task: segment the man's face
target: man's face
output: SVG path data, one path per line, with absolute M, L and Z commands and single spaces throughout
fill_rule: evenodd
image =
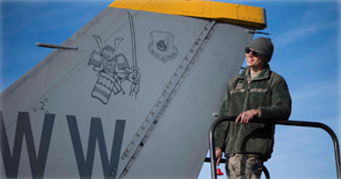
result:
M 265 63 L 261 55 L 260 54 L 257 58 L 256 56 L 252 54 L 252 51 L 254 51 L 254 49 L 250 48 L 251 51 L 248 53 L 246 53 L 246 58 L 247 66 L 257 68 L 261 68 L 259 69 L 264 68 L 262 67 L 266 64 Z

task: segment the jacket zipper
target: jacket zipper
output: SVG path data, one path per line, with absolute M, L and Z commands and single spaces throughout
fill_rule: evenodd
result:
M 245 98 L 243 106 L 243 112 L 246 111 L 248 99 L 249 94 L 249 90 L 250 86 L 249 88 L 251 81 L 249 76 L 245 76 L 247 77 L 245 79 L 247 83 L 246 84 L 246 91 Z

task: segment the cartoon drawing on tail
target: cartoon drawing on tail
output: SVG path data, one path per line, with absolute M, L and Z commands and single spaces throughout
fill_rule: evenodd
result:
M 95 50 L 91 53 L 88 65 L 92 65 L 94 71 L 98 72 L 98 78 L 96 83 L 92 91 L 91 96 L 99 100 L 104 104 L 107 104 L 112 94 L 116 95 L 121 92 L 124 96 L 125 92 L 122 88 L 121 84 L 125 81 L 130 81 L 131 85 L 129 96 L 135 96 L 135 100 L 137 99 L 137 95 L 140 90 L 140 83 L 141 75 L 137 66 L 136 55 L 136 49 L 134 28 L 133 19 L 130 13 L 128 11 L 128 17 L 129 17 L 131 33 L 132 45 L 132 68 L 129 64 L 125 55 L 121 53 L 117 54 L 116 50 L 123 39 L 122 37 L 114 38 L 114 47 L 107 45 L 103 47 L 102 41 L 99 35 L 92 35 L 96 42 L 99 49 L 99 51 Z

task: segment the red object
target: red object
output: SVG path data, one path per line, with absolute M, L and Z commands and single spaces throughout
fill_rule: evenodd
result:
M 217 175 L 223 175 L 224 173 L 223 174 L 219 168 L 216 169 Z

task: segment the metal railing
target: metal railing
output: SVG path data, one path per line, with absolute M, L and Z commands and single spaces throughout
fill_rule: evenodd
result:
M 284 125 L 295 126 L 320 128 L 326 131 L 331 137 L 333 141 L 334 147 L 335 159 L 336 165 L 337 179 L 341 179 L 340 155 L 340 152 L 338 140 L 335 134 L 331 128 L 326 125 L 322 123 L 315 122 L 295 121 L 264 121 L 256 119 L 250 121 L 248 122 L 255 123 L 275 124 Z M 221 123 L 225 121 L 235 121 L 236 117 L 232 117 L 226 116 L 227 117 L 222 117 L 218 119 L 211 125 L 209 133 L 210 156 L 211 164 L 211 177 L 212 179 L 216 179 L 217 177 L 216 168 L 216 164 L 215 159 L 216 161 L 215 153 L 214 132 L 217 126 Z

